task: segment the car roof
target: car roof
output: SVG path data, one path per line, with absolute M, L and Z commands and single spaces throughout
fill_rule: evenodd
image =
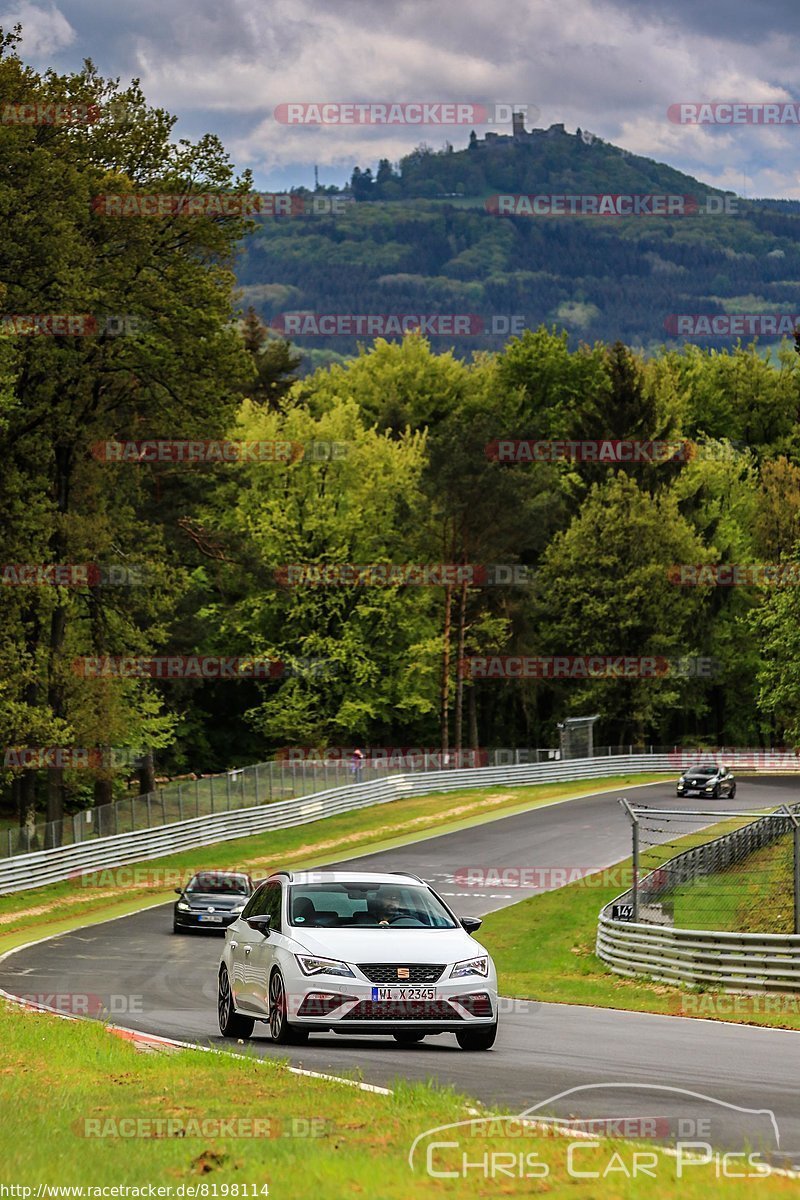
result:
M 270 880 L 287 876 L 290 883 L 303 885 L 316 884 L 366 883 L 381 884 L 407 884 L 419 886 L 424 882 L 415 875 L 397 872 L 313 871 L 305 871 L 277 872 L 270 876 Z

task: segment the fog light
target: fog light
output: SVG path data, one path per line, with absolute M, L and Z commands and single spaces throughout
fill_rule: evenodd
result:
M 297 1012 L 298 1016 L 307 1017 L 324 1016 L 339 1007 L 349 999 L 347 996 L 335 994 L 318 992 L 307 993 Z

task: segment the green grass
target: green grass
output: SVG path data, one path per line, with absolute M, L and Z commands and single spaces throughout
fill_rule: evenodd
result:
M 172 898 L 174 888 L 196 870 L 210 867 L 247 869 L 260 878 L 278 867 L 318 866 L 347 856 L 390 848 L 427 836 L 463 828 L 506 815 L 606 789 L 614 790 L 663 778 L 657 774 L 632 774 L 588 781 L 537 785 L 528 787 L 471 789 L 399 800 L 289 828 L 217 844 L 119 868 L 114 868 L 86 877 L 0 897 L 0 953 L 22 943 L 129 912 Z
M 556 1003 L 567 1003 L 654 1013 L 694 1016 L 800 1030 L 800 997 L 792 994 L 779 997 L 733 997 L 705 988 L 692 988 L 615 975 L 594 953 L 599 910 L 628 887 L 631 877 L 631 859 L 626 859 L 609 871 L 596 873 L 557 890 L 535 896 L 486 916 L 479 938 L 495 958 L 503 995 Z M 713 837 L 726 830 L 731 822 L 724 822 L 710 830 L 693 834 L 686 844 Z M 660 860 L 656 849 L 648 855 L 648 869 L 654 869 Z M 660 862 L 675 854 L 673 846 L 662 849 Z
M 683 928 L 710 929 L 756 933 L 794 934 L 793 869 L 792 835 L 789 834 L 724 871 L 700 879 L 676 889 L 673 895 L 675 924 Z
M 278 1061 L 186 1051 L 144 1055 L 94 1022 L 71 1022 L 0 1006 L 0 1095 L 3 1105 L 0 1147 L 2 1182 L 35 1189 L 39 1186 L 128 1187 L 206 1185 L 205 1196 L 231 1196 L 233 1184 L 277 1200 L 345 1200 L 350 1197 L 390 1200 L 423 1197 L 529 1197 L 534 1194 L 576 1198 L 680 1195 L 685 1200 L 703 1200 L 718 1179 L 719 1166 L 691 1167 L 679 1181 L 675 1160 L 650 1148 L 618 1139 L 580 1148 L 580 1170 L 603 1172 L 612 1161 L 616 1166 L 605 1182 L 570 1178 L 567 1168 L 568 1144 L 576 1139 L 528 1136 L 520 1145 L 521 1126 L 493 1124 L 491 1136 L 476 1139 L 468 1130 L 447 1131 L 448 1141 L 460 1135 L 470 1162 L 486 1153 L 534 1154 L 547 1179 L 483 1178 L 474 1170 L 468 1178 L 432 1178 L 425 1170 L 423 1156 L 413 1174 L 407 1159 L 413 1140 L 424 1131 L 466 1119 L 465 1098 L 431 1085 L 398 1082 L 391 1096 L 369 1093 L 345 1084 L 293 1075 Z M 655 1154 L 654 1177 L 625 1178 L 618 1163 L 631 1173 L 636 1149 Z M 759 1195 L 788 1196 L 797 1183 L 771 1176 L 759 1182 Z M 750 1195 L 748 1180 L 725 1180 L 725 1196 L 735 1200 Z M 438 1171 L 452 1169 L 460 1158 L 459 1150 L 433 1160 Z

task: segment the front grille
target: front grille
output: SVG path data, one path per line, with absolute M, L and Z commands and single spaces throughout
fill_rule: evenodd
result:
M 445 968 L 443 964 L 378 963 L 356 964 L 371 982 L 383 984 L 407 984 L 434 983 L 439 980 Z M 397 973 L 399 969 L 408 970 L 409 974 L 400 978 Z
M 447 1001 L 375 1001 L 363 1000 L 341 1019 L 348 1021 L 392 1021 L 415 1020 L 462 1020 L 460 1015 Z

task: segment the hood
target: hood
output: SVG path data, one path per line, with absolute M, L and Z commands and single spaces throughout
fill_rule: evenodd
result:
M 206 908 L 211 906 L 220 911 L 229 910 L 236 907 L 241 907 L 249 900 L 248 896 L 236 896 L 229 894 L 195 893 L 184 893 L 181 898 L 195 908 Z
M 292 927 L 286 931 L 306 952 L 352 963 L 450 963 L 489 953 L 463 929 L 422 930 L 418 929 L 373 929 L 356 927 L 340 929 L 304 929 Z

